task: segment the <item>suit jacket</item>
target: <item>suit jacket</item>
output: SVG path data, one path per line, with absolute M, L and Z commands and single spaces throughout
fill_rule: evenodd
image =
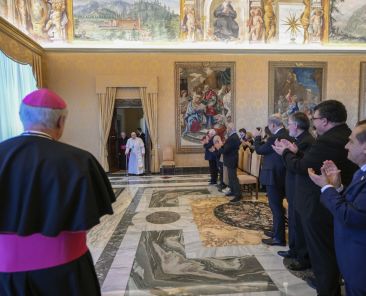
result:
M 211 138 L 208 143 L 203 145 L 203 146 L 205 150 L 205 160 L 216 160 L 216 154 L 215 150 L 214 152 L 209 151 L 209 149 L 210 149 L 214 146 L 213 142 L 213 138 Z
M 260 137 L 256 137 L 254 143 L 256 153 L 260 155 L 264 155 L 259 179 L 261 184 L 266 185 L 274 185 L 284 194 L 285 178 L 285 167 L 283 162 L 281 156 L 274 151 L 272 147 L 276 139 L 281 139 L 285 138 L 290 139 L 290 138 L 286 129 L 282 128 L 274 135 L 270 136 L 266 142 L 262 142 Z
M 334 218 L 334 230 L 335 244 L 337 259 L 340 270 L 344 277 L 346 283 L 358 287 L 362 287 L 365 291 L 366 270 L 365 266 L 366 262 L 366 172 L 364 175 L 354 180 L 342 194 L 338 193 L 333 187 L 328 188 L 321 194 L 321 201 L 332 214 Z
M 297 173 L 289 168 L 286 167 L 286 196 L 294 202 L 296 197 L 295 196 L 298 191 L 297 188 Z M 299 156 L 303 155 L 306 151 L 310 149 L 315 140 L 313 136 L 307 131 L 304 131 L 303 133 L 296 138 L 295 143 L 297 145 L 298 149 L 298 154 Z
M 284 150 L 283 157 L 287 169 L 297 173 L 301 177 L 297 179 L 298 195 L 296 207 L 303 216 L 308 218 L 311 217 L 312 221 L 317 221 L 324 224 L 325 219 L 331 225 L 332 218 L 329 212 L 320 204 L 320 188 L 312 182 L 308 175 L 307 168 L 313 168 L 319 174 L 320 168 L 325 160 L 333 160 L 337 166 L 341 170 L 342 180 L 346 186 L 350 183 L 353 173 L 357 170 L 357 166 L 347 159 L 347 150 L 344 148 L 348 140 L 351 131 L 345 123 L 332 128 L 322 135 L 317 138 L 311 148 L 302 155 L 296 155 L 288 150 Z
M 237 168 L 238 164 L 238 151 L 241 144 L 241 142 L 239 136 L 235 133 L 231 135 L 230 135 L 226 141 L 222 148 L 220 148 L 221 151 L 223 155 L 223 161 L 225 166 L 229 168 Z

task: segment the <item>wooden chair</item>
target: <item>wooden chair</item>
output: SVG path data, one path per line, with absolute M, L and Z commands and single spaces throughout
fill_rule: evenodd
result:
M 244 174 L 243 166 L 244 150 L 241 146 L 238 151 L 238 164 L 237 175 L 241 175 Z
M 160 168 L 162 174 L 164 175 L 166 172 L 167 169 L 168 171 L 168 173 L 174 174 L 175 168 L 174 154 L 172 146 L 167 146 L 163 148 L 162 162 Z
M 252 154 L 249 148 L 248 148 L 244 150 L 243 161 L 243 170 L 245 173 L 250 174 L 251 162 L 251 156 Z
M 250 173 L 249 175 L 238 175 L 239 183 L 241 185 L 248 185 L 255 186 L 256 198 L 258 200 L 259 183 L 258 181 L 260 169 L 261 161 L 262 157 L 255 152 L 253 152 L 251 156 Z M 252 196 L 252 189 L 250 192 Z

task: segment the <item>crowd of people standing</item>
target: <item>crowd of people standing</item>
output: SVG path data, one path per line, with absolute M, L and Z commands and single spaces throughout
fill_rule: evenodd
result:
M 286 246 L 286 234 L 285 229 L 286 219 L 283 201 L 287 198 L 288 238 L 288 251 L 278 251 L 278 255 L 292 259 L 288 268 L 297 271 L 311 268 L 315 276 L 315 282 L 309 282 L 317 291 L 319 296 L 341 296 L 341 277 L 345 282 L 347 295 L 366 295 L 366 272 L 364 266 L 366 262 L 366 121 L 359 122 L 353 131 L 347 126 L 347 110 L 341 102 L 334 100 L 328 100 L 317 104 L 310 119 L 306 113 L 298 112 L 289 115 L 287 130 L 280 114 L 273 114 L 268 119 L 267 136 L 263 135 L 261 127 L 254 130 L 252 139 L 246 139 L 246 130 L 241 128 L 237 134 L 231 123 L 227 125 L 227 140 L 217 137 L 214 130 L 210 130 L 209 134 L 203 141 L 206 159 L 210 160 L 210 184 L 216 184 L 218 172 L 223 173 L 227 169 L 229 182 L 226 194 L 235 196 L 229 203 L 237 204 L 242 199 L 236 172 L 238 165 L 238 151 L 242 143 L 244 149 L 251 149 L 263 157 L 259 180 L 265 187 L 273 219 L 272 231 L 266 231 L 263 243 L 272 246 Z M 220 176 L 219 191 L 225 185 Z M 223 170 L 219 159 L 223 155 Z M 311 125 L 315 132 L 310 131 Z

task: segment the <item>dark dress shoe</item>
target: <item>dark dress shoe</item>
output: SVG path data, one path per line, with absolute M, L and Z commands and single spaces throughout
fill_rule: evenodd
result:
M 262 239 L 262 243 L 272 246 L 286 246 L 286 242 L 277 240 L 278 239 L 270 238 L 268 239 Z
M 235 195 L 231 192 L 229 192 L 224 195 L 226 196 L 233 196 Z
M 287 251 L 279 251 L 276 253 L 282 257 L 287 258 L 296 258 L 296 256 L 289 250 Z
M 274 234 L 272 231 L 266 231 L 265 229 L 264 234 L 264 235 L 269 237 L 273 238 Z
M 242 200 L 241 199 L 240 197 L 235 197 L 234 199 L 230 200 L 229 204 L 230 203 L 233 204 L 234 203 L 238 203 Z
M 294 261 L 288 265 L 288 267 L 290 270 L 297 271 L 301 271 L 311 268 L 311 265 L 308 263 L 302 263 L 296 260 L 297 261 Z

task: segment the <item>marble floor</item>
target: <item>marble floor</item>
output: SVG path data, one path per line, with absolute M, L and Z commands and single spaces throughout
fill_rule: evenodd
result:
M 92 229 L 88 235 L 88 244 L 94 260 L 103 295 L 218 295 L 282 295 L 311 296 L 317 293 L 304 282 L 288 272 L 277 252 L 285 247 L 271 247 L 260 244 L 263 234 L 261 230 L 234 227 L 216 218 L 214 214 L 215 208 L 230 201 L 222 193 L 218 192 L 215 186 L 208 186 L 208 175 L 138 176 L 111 175 L 110 179 L 117 198 L 113 206 L 115 215 L 103 217 L 101 224 Z

